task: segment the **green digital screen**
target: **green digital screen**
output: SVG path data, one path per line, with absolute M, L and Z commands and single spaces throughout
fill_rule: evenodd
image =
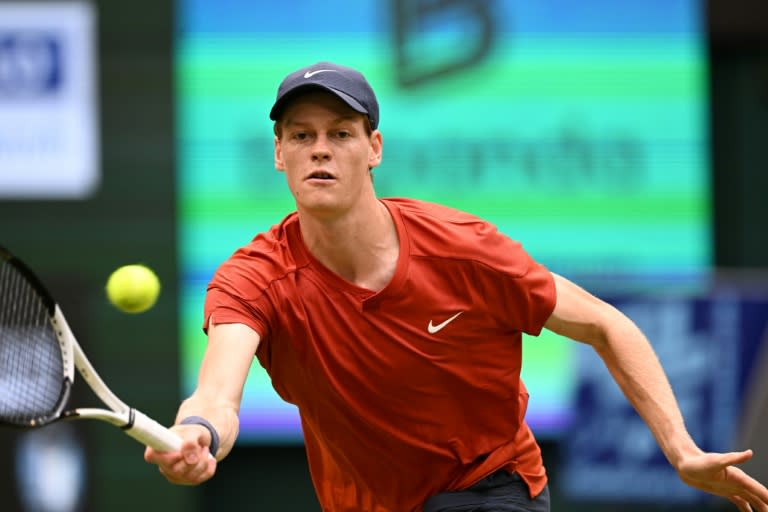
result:
M 282 174 L 274 170 L 272 122 L 267 118 L 280 80 L 295 69 L 324 60 L 358 68 L 368 78 L 379 98 L 384 146 L 382 165 L 375 170 L 375 187 L 380 197 L 407 196 L 446 204 L 485 218 L 523 245 L 536 260 L 596 293 L 655 292 L 693 288 L 707 275 L 712 259 L 705 46 L 699 1 L 614 2 L 589 0 L 575 4 L 564 0 L 436 2 L 395 0 L 252 2 L 232 0 L 223 7 L 211 0 L 182 0 L 177 44 L 178 124 L 178 225 L 180 245 L 182 386 L 186 397 L 193 390 L 206 339 L 201 327 L 206 286 L 216 268 L 234 251 L 296 209 Z M 573 343 L 547 332 L 524 343 L 523 377 L 532 396 L 527 418 L 538 436 L 558 435 L 572 416 Z M 241 440 L 263 442 L 301 439 L 297 410 L 279 399 L 262 368 L 255 361 L 245 391 L 241 415 Z

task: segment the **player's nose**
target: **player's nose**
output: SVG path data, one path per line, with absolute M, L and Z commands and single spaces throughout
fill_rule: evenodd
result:
M 331 158 L 331 152 L 329 147 L 327 135 L 321 134 L 316 137 L 312 147 L 312 157 L 313 161 L 318 161 L 327 160 Z

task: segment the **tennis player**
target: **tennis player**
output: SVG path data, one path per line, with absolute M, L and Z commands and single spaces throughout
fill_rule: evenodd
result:
M 478 217 L 443 206 L 410 199 L 377 199 L 371 171 L 381 163 L 383 143 L 376 95 L 362 74 L 350 68 L 323 62 L 290 73 L 281 83 L 270 116 L 274 122 L 275 166 L 284 173 L 297 210 L 238 250 L 218 268 L 207 289 L 203 327 L 209 339 L 195 392 L 181 404 L 174 429 L 184 440 L 182 451 L 161 453 L 148 448 L 144 455 L 173 483 L 193 485 L 208 480 L 235 443 L 242 390 L 254 355 L 267 371 L 279 396 L 299 408 L 312 480 L 320 503 L 326 512 L 549 511 L 549 492 L 541 451 L 525 419 L 528 395 L 521 379 L 521 334 L 538 335 L 543 328 L 592 346 L 656 438 L 661 449 L 684 483 L 732 501 L 742 511 L 768 511 L 768 489 L 735 466 L 752 458 L 752 452 L 704 453 L 690 437 L 663 369 L 643 333 L 621 312 L 533 260 L 518 244 Z

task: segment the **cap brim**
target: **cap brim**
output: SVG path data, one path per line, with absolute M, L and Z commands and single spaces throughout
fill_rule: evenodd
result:
M 369 113 L 367 109 L 355 99 L 349 95 L 343 92 L 327 86 L 319 84 L 304 84 L 296 87 L 283 94 L 274 104 L 270 112 L 270 120 L 277 120 L 280 116 L 288 104 L 302 94 L 310 90 L 323 90 L 332 93 L 343 101 L 351 108 L 357 112 L 363 114 L 368 115 Z

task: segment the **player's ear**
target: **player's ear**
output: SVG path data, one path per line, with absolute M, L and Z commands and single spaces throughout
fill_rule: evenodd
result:
M 275 167 L 279 172 L 285 172 L 285 165 L 282 156 L 281 145 L 280 140 L 276 134 L 274 140 L 275 151 L 274 155 Z
M 369 158 L 368 165 L 369 169 L 372 169 L 376 167 L 381 163 L 383 147 L 383 139 L 379 130 L 374 130 L 370 136 Z

